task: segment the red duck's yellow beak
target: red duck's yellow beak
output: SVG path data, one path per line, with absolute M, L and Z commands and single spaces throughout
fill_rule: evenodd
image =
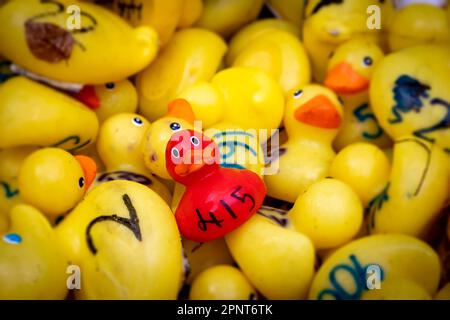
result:
M 307 124 L 313 126 L 321 128 L 330 129 L 335 129 L 340 127 L 341 121 L 341 117 L 336 108 L 330 100 L 324 95 L 318 95 L 308 101 L 297 109 L 294 114 L 295 118 L 299 121 Z
M 335 92 L 339 94 L 352 94 L 360 92 L 368 89 L 370 84 L 369 80 L 357 73 L 349 63 L 340 63 L 331 69 L 327 74 L 324 84 Z
M 90 186 L 94 180 L 96 176 L 97 168 L 95 161 L 91 158 L 87 156 L 81 155 L 76 155 L 75 157 L 76 159 L 79 163 L 84 173 L 85 183 L 85 190 L 87 191 Z

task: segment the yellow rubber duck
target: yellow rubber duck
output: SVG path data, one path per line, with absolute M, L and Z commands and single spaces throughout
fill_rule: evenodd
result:
M 363 36 L 376 42 L 380 40 L 380 29 L 368 29 L 368 16 L 367 11 L 370 6 L 376 5 L 381 11 L 380 15 L 383 16 L 379 0 L 336 0 L 332 1 L 318 0 L 312 0 L 307 3 L 305 10 L 305 18 L 303 26 L 303 36 L 304 44 L 311 60 L 314 78 L 316 81 L 321 82 L 324 80 L 327 67 L 327 62 L 330 55 L 339 45 L 358 35 Z
M 320 180 L 309 186 L 303 194 L 301 194 L 288 214 L 292 227 L 310 238 L 317 250 L 335 248 L 343 245 L 351 240 L 355 237 L 360 229 L 363 219 L 363 207 L 357 195 L 350 186 L 339 180 L 330 178 Z
M 268 299 L 302 299 L 306 298 L 314 273 L 315 250 L 311 240 L 306 236 L 298 232 L 281 227 L 271 220 L 257 213 L 248 221 L 225 237 L 228 246 L 233 257 L 246 277 L 261 294 Z
M 204 0 L 204 4 L 203 11 L 199 19 L 195 25 L 215 32 L 226 38 L 230 36 L 240 28 L 256 19 L 264 3 L 264 0 Z
M 263 71 L 255 68 L 241 67 L 231 67 L 218 72 L 211 80 L 211 84 L 217 88 L 222 94 L 225 99 L 225 112 L 222 121 L 231 123 L 240 126 L 244 129 L 264 129 L 270 135 L 271 130 L 277 129 L 282 121 L 284 106 L 284 96 L 281 88 L 276 81 Z
M 55 233 L 47 220 L 38 210 L 31 206 L 23 204 L 19 204 L 10 211 L 10 229 L 1 235 L 0 246 L 0 300 L 31 299 L 64 299 L 67 294 L 66 281 L 68 277 L 66 273 L 67 262 Z
M 149 64 L 154 58 L 158 49 L 157 38 L 157 33 L 149 27 L 141 27 L 133 29 L 122 19 L 108 10 L 94 4 L 70 0 L 50 1 L 33 0 L 29 1 L 13 0 L 4 5 L 0 10 L 0 53 L 17 64 L 37 74 L 55 80 L 85 84 L 101 84 L 122 80 L 139 71 Z
M 225 99 L 223 95 L 218 88 L 207 81 L 195 84 L 184 89 L 177 97 L 187 100 L 190 104 L 193 110 L 196 120 L 201 121 L 202 127 L 206 129 L 222 121 L 226 110 Z
M 309 299 L 330 300 L 360 300 L 369 289 L 376 291 L 383 288 L 385 282 L 394 285 L 403 285 L 398 279 L 405 279 L 413 282 L 424 290 L 428 295 L 433 296 L 438 287 L 441 268 L 437 254 L 428 244 L 411 236 L 392 234 L 386 235 L 374 235 L 355 240 L 333 252 L 325 261 L 317 272 L 309 292 Z
M 73 156 L 68 152 L 58 148 L 44 148 L 31 153 L 23 162 L 18 175 L 18 183 L 21 197 L 24 202 L 33 206 L 40 210 L 52 220 L 58 216 L 65 213 L 74 207 L 82 198 L 95 178 L 96 172 L 96 164 L 92 159 L 86 156 Z
M 341 97 L 344 108 L 344 121 L 341 129 L 333 144 L 336 150 L 340 150 L 351 143 L 358 142 L 371 142 L 383 148 L 390 146 L 392 142 L 388 136 L 384 133 L 372 111 L 369 100 L 369 89 L 370 81 L 374 69 L 378 63 L 384 56 L 383 51 L 375 44 L 371 41 L 364 38 L 355 38 L 339 46 L 335 51 L 328 63 L 328 69 L 324 84 Z
M 151 172 L 164 179 L 172 179 L 166 168 L 165 149 L 170 138 L 176 131 L 193 128 L 195 117 L 191 106 L 185 99 L 175 99 L 169 103 L 166 115 L 151 124 L 145 135 L 142 145 L 142 149 L 145 165 L 149 168 Z
M 256 292 L 249 281 L 240 270 L 232 266 L 226 265 L 218 265 L 207 269 L 198 275 L 193 282 L 189 294 L 189 300 L 255 300 L 257 296 Z
M 392 167 L 388 184 L 370 203 L 368 222 L 369 230 L 373 233 L 399 233 L 411 235 L 417 237 L 424 237 L 437 218 L 445 203 L 448 193 L 448 156 L 439 146 L 413 136 L 406 136 L 396 140 L 393 153 Z
M 130 113 L 120 113 L 111 117 L 104 122 L 100 129 L 97 143 L 97 147 L 99 155 L 106 167 L 106 171 L 98 174 L 95 180 L 95 184 L 103 183 L 108 181 L 117 180 L 127 180 L 137 182 L 147 186 L 157 193 L 169 204 L 172 197 L 169 189 L 154 176 L 150 172 L 145 165 L 141 150 L 141 144 L 148 129 L 151 125 L 146 119 L 139 115 Z
M 251 129 L 255 130 L 262 129 L 266 129 L 266 135 L 271 135 L 271 130 L 277 129 L 281 121 L 284 108 L 284 101 L 283 92 L 275 79 L 262 70 L 256 68 L 244 67 L 232 67 L 223 70 L 214 75 L 209 83 L 203 82 L 193 85 L 185 89 L 178 97 L 188 100 L 192 106 L 196 119 L 202 122 L 202 127 L 209 128 L 219 125 L 225 122 L 242 128 L 246 130 Z
M 370 201 L 384 189 L 388 182 L 391 170 L 390 161 L 383 151 L 373 144 L 367 143 L 354 143 L 349 145 L 340 151 L 333 160 L 329 171 L 329 175 L 344 182 L 353 188 L 359 197 L 366 208 Z
M 138 2 L 134 0 L 114 0 L 113 5 L 113 10 L 124 19 L 128 21 L 133 27 L 144 26 L 149 26 L 155 29 L 158 34 L 158 38 L 161 46 L 165 46 L 171 38 L 182 17 L 184 4 L 183 3 L 187 0 L 169 0 L 165 1 L 155 0 L 142 0 Z M 193 6 L 191 10 L 195 10 L 196 6 Z
M 373 110 L 381 126 L 392 138 L 397 139 L 406 135 L 412 135 L 435 143 L 450 152 L 450 92 L 448 84 L 450 83 L 450 46 L 428 45 L 421 45 L 402 50 L 391 54 L 384 58 L 377 66 L 373 74 L 370 89 L 370 99 Z
M 98 129 L 98 121 L 94 112 L 78 101 L 66 95 L 44 85 L 21 76 L 10 78 L 0 86 L 0 137 L 0 149 L 21 146 L 45 146 L 59 147 L 71 152 L 82 149 L 95 141 Z
M 248 44 L 250 42 L 255 39 L 268 30 L 283 30 L 288 32 L 298 38 L 300 38 L 300 29 L 290 22 L 278 19 L 269 18 L 267 19 L 257 20 L 240 29 L 230 40 L 225 62 L 226 62 L 226 65 L 230 66 L 236 58 L 236 57 Z
M 79 92 L 74 95 L 76 99 L 82 102 L 95 111 L 100 124 L 103 123 L 107 118 L 115 114 L 124 112 L 127 113 L 135 113 L 137 109 L 138 101 L 136 88 L 134 86 L 128 79 L 116 82 L 110 82 L 102 85 L 90 86 L 84 86 Z
M 261 33 L 246 43 L 246 46 L 242 48 L 233 61 L 231 61 L 231 66 L 238 67 L 253 67 L 264 71 L 275 79 L 281 87 L 285 95 L 298 87 L 308 84 L 310 81 L 311 75 L 309 59 L 303 45 L 297 37 L 289 32 L 282 30 L 271 29 Z
M 70 262 L 79 266 L 82 271 L 81 288 L 75 292 L 76 298 L 89 299 L 175 299 L 182 279 L 182 245 L 174 216 L 166 203 L 153 191 L 137 182 L 118 180 L 104 183 L 89 192 L 84 199 L 55 229 L 59 240 Z
M 414 1 L 398 10 L 389 18 L 389 22 L 387 27 L 389 47 L 391 51 L 397 51 L 409 47 L 421 44 L 450 44 L 450 21 L 445 9 L 436 5 L 430 3 L 430 1 L 422 1 L 426 3 L 420 3 L 420 1 Z
M 284 123 L 288 137 L 288 141 L 280 146 L 279 159 L 273 159 L 273 166 L 278 169 L 278 173 L 264 176 L 264 180 L 268 189 L 268 195 L 275 198 L 294 203 L 298 197 L 312 183 L 327 176 L 330 165 L 335 155 L 331 145 L 342 123 L 343 112 L 342 107 L 336 95 L 330 90 L 322 86 L 313 84 L 305 86 L 297 90 L 287 99 L 284 117 Z
M 18 147 L 16 148 L 12 148 L 0 150 L 0 232 L 6 229 L 7 223 L 7 214 L 9 213 L 13 206 L 22 202 L 22 201 L 18 185 L 18 177 L 20 168 L 23 162 L 30 154 L 38 149 L 34 147 Z
M 188 28 L 175 33 L 169 44 L 165 48 L 152 63 L 137 76 L 136 82 L 139 98 L 139 113 L 146 117 L 151 122 L 155 121 L 165 114 L 168 103 L 179 95 L 183 89 L 200 82 L 209 81 L 217 71 L 225 54 L 227 47 L 225 42 L 216 34 L 208 30 L 196 28 Z

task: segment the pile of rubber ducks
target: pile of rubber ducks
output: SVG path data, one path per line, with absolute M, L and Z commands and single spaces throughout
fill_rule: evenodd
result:
M 450 299 L 450 2 L 445 0 L 164 0 L 85 0 L 1 0 L 0 9 L 0 299 L 355 299 Z

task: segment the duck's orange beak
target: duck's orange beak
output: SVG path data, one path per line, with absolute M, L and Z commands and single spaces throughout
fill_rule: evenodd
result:
M 344 62 L 337 65 L 330 70 L 327 74 L 324 84 L 335 92 L 339 94 L 352 94 L 360 92 L 368 89 L 370 84 L 369 80 L 362 76 L 357 72 L 354 69 L 349 63 Z
M 76 159 L 79 163 L 84 173 L 85 183 L 85 190 L 87 191 L 90 186 L 94 180 L 96 176 L 97 168 L 95 161 L 91 158 L 87 156 L 81 155 L 76 155 L 75 157 Z
M 97 95 L 95 89 L 95 87 L 90 85 L 86 85 L 78 92 L 73 95 L 77 100 L 83 103 L 90 108 L 94 110 L 99 108 L 100 106 L 100 100 Z
M 341 117 L 336 108 L 330 100 L 324 95 L 318 95 L 308 101 L 297 109 L 294 114 L 295 118 L 299 121 L 309 125 L 321 128 L 330 129 L 336 129 L 340 127 L 341 121 Z
M 168 111 L 166 115 L 167 116 L 183 119 L 189 122 L 189 123 L 193 124 L 195 120 L 195 116 L 192 108 L 188 101 L 184 99 L 175 99 L 168 104 Z

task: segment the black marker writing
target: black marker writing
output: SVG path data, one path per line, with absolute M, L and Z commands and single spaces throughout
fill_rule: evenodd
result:
M 243 187 L 239 186 L 231 193 L 231 197 L 232 197 L 238 200 L 243 203 L 245 203 L 245 200 L 248 199 L 252 202 L 252 205 L 250 209 L 249 208 L 249 212 L 253 210 L 255 206 L 255 200 L 253 196 L 247 193 L 244 193 L 244 195 L 238 195 L 238 193 L 241 189 Z
M 215 216 L 213 212 L 209 212 L 209 214 L 210 220 L 208 220 L 204 219 L 199 210 L 200 209 L 196 209 L 196 212 L 199 219 L 198 224 L 199 229 L 202 231 L 207 231 L 207 224 L 211 224 L 215 225 L 220 228 L 222 228 L 222 222 L 225 220 L 218 220 Z
M 99 216 L 93 220 L 89 223 L 86 229 L 86 239 L 88 246 L 90 250 L 94 255 L 97 253 L 97 249 L 94 244 L 91 234 L 91 230 L 95 224 L 105 221 L 112 221 L 120 224 L 124 226 L 132 231 L 137 240 L 142 241 L 142 237 L 139 222 L 138 216 L 129 196 L 125 193 L 122 197 L 124 203 L 129 213 L 130 218 L 126 218 L 115 215 L 107 216 L 105 215 Z

